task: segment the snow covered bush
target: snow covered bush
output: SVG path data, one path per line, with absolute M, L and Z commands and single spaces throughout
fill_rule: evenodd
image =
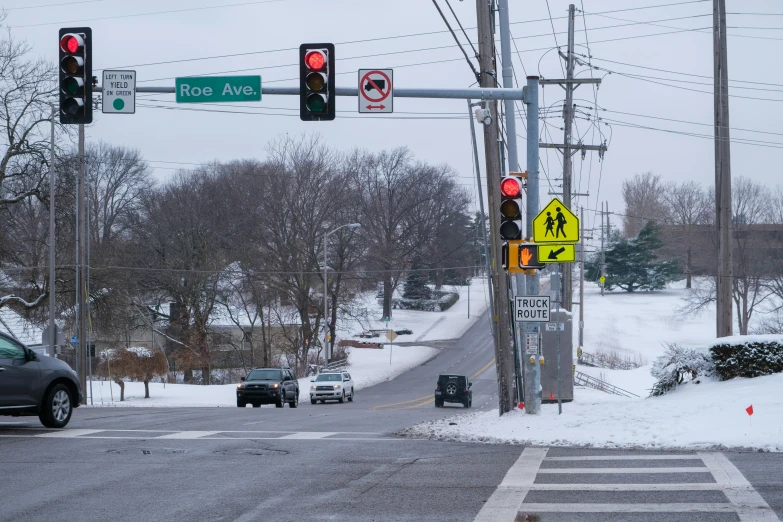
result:
M 392 307 L 396 309 L 425 311 L 430 311 L 434 312 L 447 310 L 459 300 L 459 294 L 455 292 L 443 292 L 432 290 L 432 299 L 418 299 L 396 298 L 392 299 Z
M 656 380 L 649 396 L 659 396 L 663 395 L 678 385 L 695 379 L 699 376 L 711 376 L 714 370 L 712 360 L 707 352 L 683 347 L 672 343 L 667 343 L 665 353 L 656 359 L 652 366 L 651 373 Z
M 783 335 L 757 335 L 755 336 L 737 336 L 719 339 L 710 349 L 715 368 L 715 372 L 721 380 L 726 380 L 736 377 L 745 377 L 750 378 L 783 372 Z

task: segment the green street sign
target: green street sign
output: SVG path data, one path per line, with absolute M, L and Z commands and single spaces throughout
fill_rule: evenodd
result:
M 176 103 L 200 103 L 261 101 L 261 76 L 233 76 L 231 77 L 200 77 L 176 78 Z

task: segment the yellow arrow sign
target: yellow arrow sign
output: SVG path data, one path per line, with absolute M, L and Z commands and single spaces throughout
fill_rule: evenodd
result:
M 538 245 L 538 262 L 543 264 L 550 263 L 566 263 L 575 262 L 576 254 L 575 244 L 571 243 L 557 244 L 552 244 L 548 243 L 546 244 Z
M 557 198 L 553 198 L 534 219 L 533 224 L 533 243 L 574 243 L 580 241 L 580 229 L 578 217 L 574 214 Z

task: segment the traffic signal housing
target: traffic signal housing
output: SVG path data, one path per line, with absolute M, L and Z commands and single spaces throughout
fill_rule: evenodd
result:
M 77 28 L 60 28 L 59 33 L 59 93 L 60 123 L 65 124 L 88 124 L 93 122 L 92 105 L 92 33 L 90 27 L 79 27 Z
M 305 121 L 330 121 L 335 119 L 335 64 L 334 45 L 329 43 L 316 43 L 314 44 L 301 44 L 299 51 L 300 79 L 300 120 Z
M 525 185 L 522 176 L 511 175 L 502 178 L 500 185 L 500 212 L 501 216 L 499 232 L 502 240 L 507 241 L 521 239 L 523 234 L 522 211 L 523 206 L 522 199 L 522 195 Z

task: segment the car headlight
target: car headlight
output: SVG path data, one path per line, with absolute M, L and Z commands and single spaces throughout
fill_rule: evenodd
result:
M 243 389 L 244 387 L 244 383 L 239 383 L 237 386 L 238 389 Z
M 272 389 L 276 389 L 279 388 L 279 384 L 276 383 L 271 386 Z
M 334 389 L 340 389 L 341 387 L 341 385 L 337 384 L 335 384 L 334 387 Z
M 316 390 L 317 388 L 317 386 L 315 385 L 311 385 L 311 390 Z

